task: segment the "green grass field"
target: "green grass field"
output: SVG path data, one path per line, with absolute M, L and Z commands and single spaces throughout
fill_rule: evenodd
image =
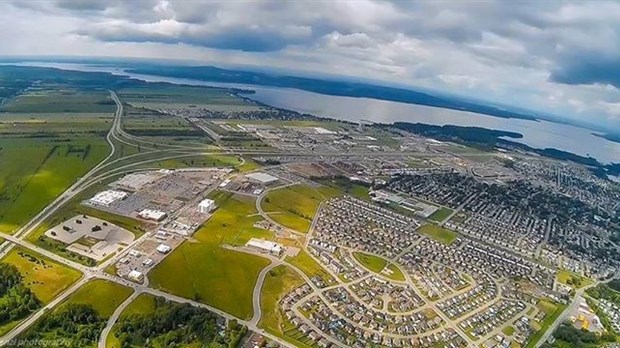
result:
M 300 345 L 304 344 L 291 337 L 287 337 L 285 333 L 294 326 L 288 321 L 279 307 L 279 302 L 281 298 L 294 289 L 302 285 L 305 281 L 294 270 L 284 265 L 280 265 L 271 270 L 267 275 L 261 293 L 261 300 L 262 316 L 258 326 L 275 335 L 284 339 L 291 340 L 295 345 Z
M 353 255 L 356 260 L 366 268 L 371 271 L 376 273 L 380 273 L 387 265 L 388 261 L 378 256 L 373 255 L 360 252 L 353 252 Z
M 0 232 L 12 233 L 35 215 L 76 180 L 103 159 L 109 150 L 103 138 L 93 137 L 91 138 L 70 138 L 66 141 L 60 142 L 44 138 L 39 139 L 25 138 L 0 138 Z M 76 149 L 87 151 L 85 157 L 83 152 L 70 152 Z
M 291 264 L 297 267 L 309 277 L 320 276 L 325 282 L 330 283 L 334 283 L 336 282 L 330 274 L 317 262 L 307 253 L 303 250 L 300 250 L 298 254 L 294 257 L 286 257 L 286 261 Z
M 534 348 L 542 337 L 544 333 L 548 330 L 552 323 L 560 316 L 562 312 L 566 309 L 567 305 L 559 304 L 555 304 L 550 302 L 546 300 L 542 300 L 537 303 L 537 307 L 546 314 L 542 321 L 539 325 L 538 329 L 530 339 L 525 346 L 525 348 Z
M 136 107 L 156 110 L 163 108 L 201 108 L 224 111 L 236 110 L 245 111 L 258 109 L 259 107 L 231 94 L 226 89 L 191 86 L 171 85 L 150 85 L 147 87 L 140 87 L 124 88 L 117 91 L 121 98 L 126 102 Z
M 45 304 L 49 303 L 53 299 L 72 284 L 76 282 L 81 276 L 80 272 L 57 263 L 42 256 L 18 247 L 16 247 L 4 257 L 1 261 L 14 265 L 23 276 L 25 285 L 32 290 L 39 300 Z
M 269 192 L 261 203 L 264 211 L 274 220 L 284 226 L 300 232 L 308 232 L 310 226 L 315 213 L 320 203 L 327 199 L 341 195 L 343 192 L 336 188 L 323 186 L 316 188 L 300 184 L 277 189 Z
M 99 279 L 95 279 L 82 286 L 60 306 L 71 303 L 92 305 L 99 315 L 104 318 L 109 318 L 120 304 L 126 300 L 132 294 L 132 289 L 110 281 Z
M 399 267 L 392 263 L 391 263 L 386 267 L 393 273 L 389 275 L 385 274 L 383 274 L 387 277 L 394 280 L 401 281 L 405 281 L 405 277 L 402 271 Z
M 255 214 L 254 200 L 246 197 L 238 197 L 226 192 L 217 191 L 212 196 L 215 200 L 218 208 L 210 220 L 194 234 L 194 240 L 185 242 L 152 270 L 148 275 L 152 285 L 174 294 L 206 303 L 243 319 L 251 318 L 252 314 L 252 291 L 261 269 L 268 265 L 269 261 L 260 257 L 222 248 L 223 245 L 243 244 L 252 237 L 271 236 L 270 232 L 254 228 L 253 224 L 261 218 Z
M 566 270 L 559 270 L 556 276 L 557 281 L 563 284 L 568 285 L 574 289 L 578 289 L 592 284 L 593 280 L 589 278 L 585 277 L 573 272 Z
M 453 210 L 443 207 L 441 207 L 436 211 L 428 218 L 429 220 L 438 221 L 438 222 L 442 221 L 452 214 Z
M 437 241 L 448 245 L 454 242 L 458 236 L 456 232 L 443 228 L 434 224 L 427 224 L 420 227 L 416 230 L 417 232 L 427 236 Z

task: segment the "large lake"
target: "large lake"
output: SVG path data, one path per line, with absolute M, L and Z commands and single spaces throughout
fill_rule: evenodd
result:
M 107 72 L 117 75 L 127 76 L 144 81 L 209 86 L 247 88 L 257 91 L 249 97 L 265 104 L 311 114 L 349 121 L 368 121 L 386 123 L 398 121 L 443 125 L 475 126 L 515 132 L 523 134 L 522 139 L 509 139 L 537 148 L 554 148 L 585 156 L 591 156 L 603 162 L 620 162 L 620 144 L 592 135 L 592 130 L 575 126 L 544 121 L 534 121 L 501 118 L 468 112 L 367 98 L 360 98 L 326 95 L 295 89 L 221 83 L 129 73 L 121 69 L 94 65 L 53 63 L 25 63 L 21 65 L 43 66 L 71 70 Z

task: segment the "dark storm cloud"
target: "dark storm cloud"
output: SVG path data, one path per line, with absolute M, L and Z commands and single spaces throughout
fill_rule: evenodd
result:
M 550 78 L 552 81 L 567 84 L 608 84 L 620 89 L 620 55 L 612 57 L 590 56 L 577 56 L 572 59 L 568 59 L 558 66 L 552 73 Z

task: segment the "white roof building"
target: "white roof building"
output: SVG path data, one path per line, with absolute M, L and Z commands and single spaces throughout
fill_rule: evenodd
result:
M 107 190 L 98 193 L 89 200 L 90 203 L 104 206 L 108 206 L 114 202 L 122 199 L 126 198 L 128 194 L 126 192 L 117 190 Z
M 216 206 L 215 205 L 215 201 L 214 201 L 210 199 L 205 199 L 201 201 L 198 206 L 201 213 L 208 213 L 214 210 Z
M 132 270 L 128 275 L 127 277 L 131 280 L 137 282 L 142 282 L 142 281 L 144 278 L 144 274 L 136 270 Z
M 143 219 L 148 220 L 160 221 L 164 219 L 167 215 L 166 213 L 161 211 L 149 209 L 144 209 L 138 213 L 138 216 Z
M 161 244 L 157 247 L 157 251 L 163 254 L 165 254 L 171 251 L 172 249 L 171 247 L 165 244 Z
M 279 255 L 282 251 L 282 245 L 279 244 L 274 242 L 261 239 L 253 238 L 246 243 L 246 246 L 251 247 L 274 254 Z
M 254 172 L 256 173 L 252 173 L 245 175 L 249 178 L 253 180 L 257 181 L 261 183 L 266 184 L 272 183 L 278 180 L 278 178 L 269 174 L 261 172 Z

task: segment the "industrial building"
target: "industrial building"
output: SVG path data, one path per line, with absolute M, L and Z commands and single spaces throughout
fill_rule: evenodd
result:
M 118 190 L 107 190 L 98 193 L 89 200 L 89 203 L 104 206 L 108 206 L 114 202 L 126 198 L 128 194 L 126 192 Z
M 209 213 L 215 209 L 216 208 L 215 203 L 216 202 L 210 199 L 203 199 L 199 204 L 199 211 L 202 213 Z
M 251 238 L 246 244 L 246 246 L 252 248 L 257 249 L 262 252 L 267 252 L 276 255 L 280 255 L 283 249 L 282 245 L 274 242 L 255 238 Z
M 264 184 L 268 184 L 273 183 L 279 180 L 278 178 L 269 174 L 261 172 L 254 172 L 256 173 L 251 173 L 246 175 L 248 178 L 261 183 Z
M 166 213 L 161 211 L 149 209 L 144 209 L 138 213 L 138 217 L 139 217 L 146 220 L 151 220 L 156 221 L 158 222 L 163 220 L 167 215 Z
M 136 270 L 132 270 L 127 276 L 129 280 L 136 282 L 142 282 L 144 278 L 144 274 Z
M 171 247 L 165 244 L 160 244 L 157 248 L 156 250 L 161 253 L 164 254 L 165 254 L 169 253 L 172 249 Z

